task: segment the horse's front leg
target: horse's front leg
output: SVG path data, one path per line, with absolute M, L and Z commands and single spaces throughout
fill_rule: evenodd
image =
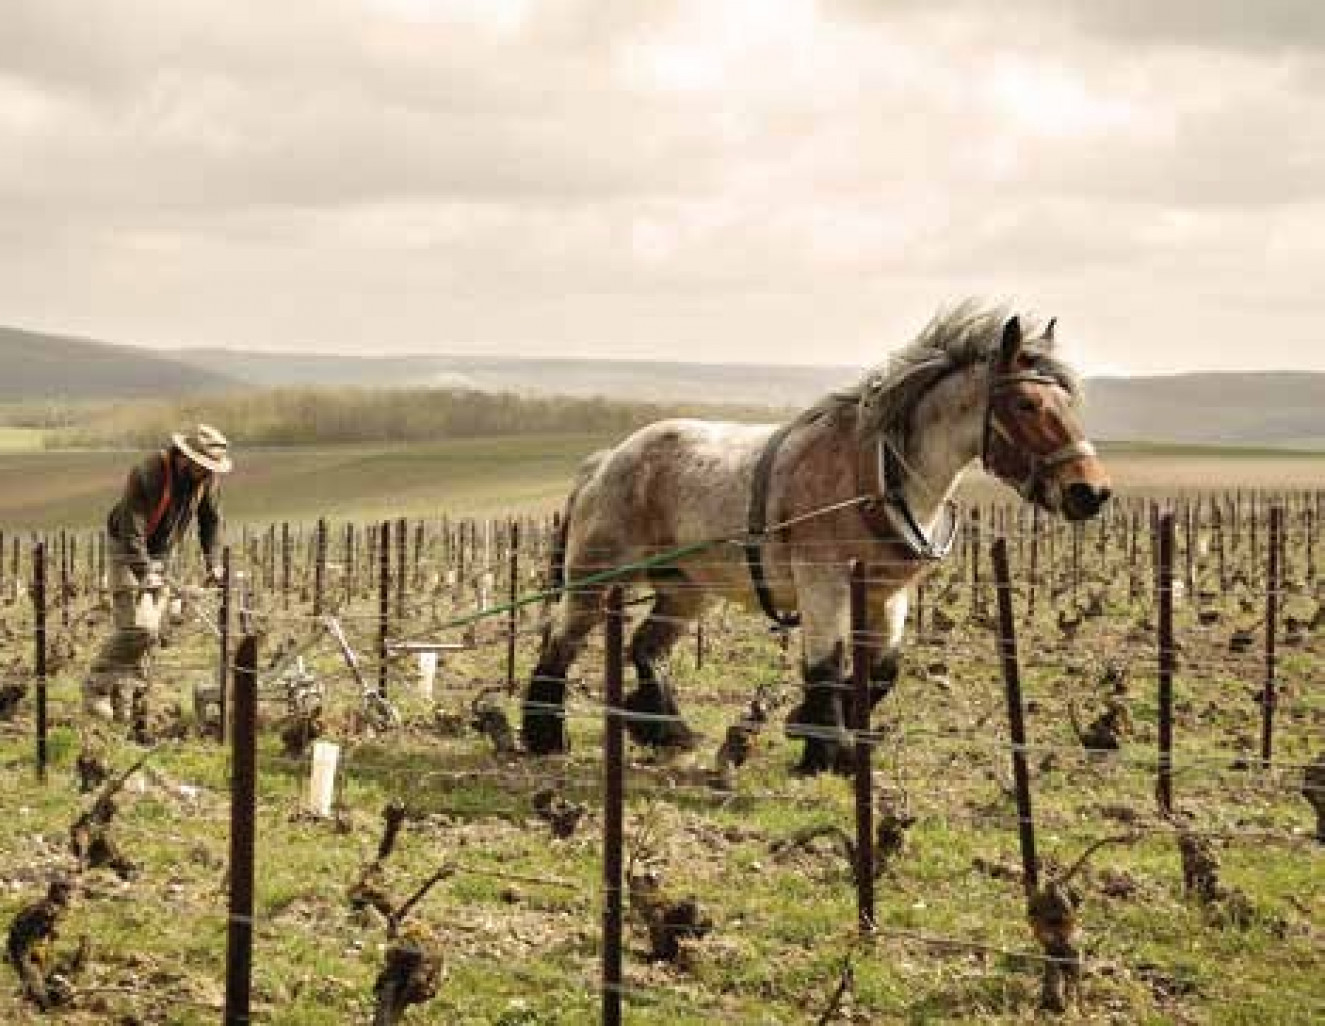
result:
M 796 566 L 793 570 L 801 619 L 803 650 L 802 671 L 805 695 L 801 705 L 790 714 L 787 724 L 788 737 L 804 739 L 804 751 L 796 772 L 807 775 L 833 770 L 839 766 L 839 756 L 849 741 L 845 718 L 847 683 L 846 664 L 847 640 L 849 633 L 849 593 L 846 573 L 829 568 Z
M 871 625 L 871 632 L 878 631 L 883 642 L 872 649 L 870 664 L 870 706 L 872 710 L 893 691 L 900 672 L 904 633 L 909 610 L 909 594 L 904 589 L 888 597 L 881 605 L 882 623 L 875 627 L 876 620 Z

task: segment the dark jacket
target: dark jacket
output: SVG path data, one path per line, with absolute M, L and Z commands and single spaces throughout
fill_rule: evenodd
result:
M 108 535 L 127 549 L 133 569 L 140 572 L 150 559 L 164 559 L 179 544 L 196 513 L 201 546 L 209 565 L 214 565 L 222 519 L 218 481 L 215 475 L 198 484 L 175 466 L 174 449 L 150 455 L 130 471 L 123 497 L 110 513 L 107 523 Z M 161 507 L 167 464 L 171 470 L 170 499 L 153 531 L 151 522 Z

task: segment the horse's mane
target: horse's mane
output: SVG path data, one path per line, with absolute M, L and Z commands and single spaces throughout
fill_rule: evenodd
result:
M 811 418 L 849 404 L 857 407 L 857 429 L 863 434 L 884 434 L 905 444 L 913 411 L 920 400 L 942 377 L 969 366 L 998 358 L 1003 328 L 1011 313 L 1008 306 L 970 298 L 940 310 L 915 339 L 867 372 L 855 386 L 828 394 L 802 415 Z M 1073 370 L 1053 354 L 1053 340 L 1044 337 L 1045 323 L 1034 315 L 1019 314 L 1025 339 L 1023 354 L 1037 370 L 1056 379 L 1075 400 L 1080 401 L 1080 384 Z

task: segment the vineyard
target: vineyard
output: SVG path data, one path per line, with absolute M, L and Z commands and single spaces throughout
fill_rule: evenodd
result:
M 225 587 L 206 590 L 193 552 L 171 570 L 179 600 L 128 730 L 83 729 L 78 685 L 110 623 L 104 538 L 93 533 L 0 537 L 0 911 L 23 975 L 10 971 L 0 995 L 4 1022 L 209 1023 L 251 1001 L 252 1021 L 288 1024 L 371 1022 L 540 1024 L 612 1021 L 618 1004 L 627 1023 L 1016 1022 L 1055 1011 L 1097 1022 L 1305 1023 L 1325 1016 L 1322 921 L 1325 916 L 1325 581 L 1318 568 L 1323 491 L 1211 493 L 1115 501 L 1099 519 L 1075 526 L 1015 505 L 967 503 L 957 549 L 914 594 L 901 679 L 871 716 L 855 708 L 853 773 L 797 778 L 783 723 L 800 689 L 798 641 L 731 605 L 715 606 L 668 667 L 697 749 L 667 756 L 623 742 L 622 635 L 644 610 L 637 593 L 610 588 L 609 630 L 598 633 L 567 698 L 571 753 L 541 760 L 522 755 L 516 727 L 544 621 L 552 522 L 537 518 L 252 525 L 232 529 Z M 854 641 L 870 638 L 868 566 L 855 569 Z M 331 807 L 317 810 L 309 774 L 336 744 Z

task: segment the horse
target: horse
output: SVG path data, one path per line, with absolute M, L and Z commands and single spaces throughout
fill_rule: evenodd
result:
M 1080 423 L 1081 388 L 1074 372 L 1055 352 L 1055 321 L 1011 314 L 1005 306 L 969 299 L 939 311 L 914 339 L 847 389 L 831 393 L 779 427 L 676 418 L 653 423 L 585 461 L 570 491 L 553 548 L 555 603 L 523 704 L 522 742 L 532 756 L 566 751 L 565 698 L 567 673 L 604 614 L 603 592 L 609 580 L 651 586 L 653 603 L 629 642 L 638 687 L 625 699 L 633 741 L 658 748 L 690 748 L 695 741 L 659 664 L 709 603 L 719 597 L 768 615 L 776 626 L 801 628 L 803 696 L 787 721 L 787 735 L 805 741 L 797 771 L 808 774 L 834 769 L 847 750 L 844 704 L 849 627 L 849 568 L 856 559 L 868 568 L 870 623 L 885 625 L 869 634 L 871 703 L 887 695 L 898 677 L 909 590 L 950 551 L 959 521 L 953 495 L 969 467 L 976 463 L 1038 507 L 1073 521 L 1097 516 L 1111 495 L 1110 479 Z

